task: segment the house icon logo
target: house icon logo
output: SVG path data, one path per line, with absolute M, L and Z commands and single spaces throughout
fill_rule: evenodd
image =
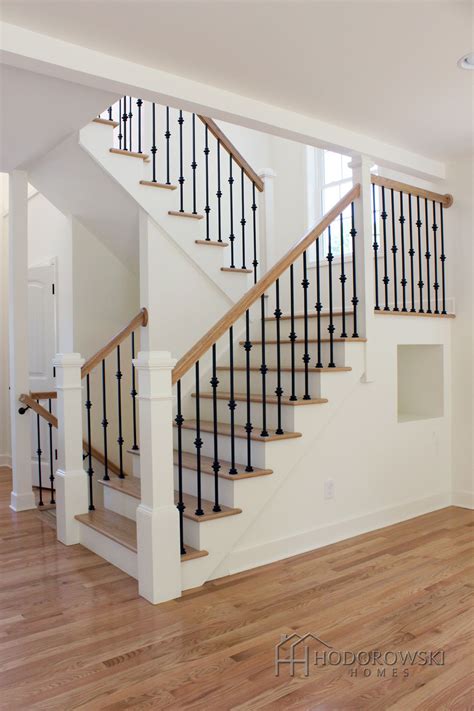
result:
M 275 647 L 275 675 L 279 677 L 280 665 L 289 665 L 290 676 L 294 676 L 295 670 L 295 665 L 300 664 L 304 665 L 304 675 L 309 677 L 310 651 L 310 646 L 321 645 L 326 649 L 333 650 L 331 646 L 314 634 L 308 633 L 302 636 L 296 633 L 289 635 L 283 634 L 280 641 Z

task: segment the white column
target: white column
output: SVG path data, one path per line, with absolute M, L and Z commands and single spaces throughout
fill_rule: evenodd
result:
M 140 595 L 154 604 L 181 596 L 181 571 L 179 533 L 179 515 L 174 502 L 173 427 L 173 411 L 171 373 L 176 362 L 167 351 L 140 352 L 134 362 L 138 375 L 140 442 L 141 502 L 137 509 L 138 575 Z
M 9 362 L 10 406 L 12 469 L 13 487 L 10 506 L 15 512 L 35 508 L 35 499 L 32 489 L 32 466 L 31 423 L 29 413 L 23 416 L 18 413 L 20 394 L 29 392 L 28 337 L 28 234 L 27 230 L 28 196 L 28 188 L 27 173 L 23 171 L 13 171 L 9 177 Z
M 373 256 L 373 246 L 371 203 L 371 168 L 373 161 L 365 156 L 358 156 L 353 158 L 350 164 L 353 174 L 353 184 L 359 183 L 361 187 L 360 199 L 356 203 L 355 215 L 356 243 L 356 262 L 357 294 L 359 301 L 357 311 L 359 336 L 368 338 L 365 350 L 365 372 L 362 380 L 370 383 L 373 379 L 372 369 L 374 328 L 374 315 L 375 295 Z
M 69 354 L 57 354 L 54 360 L 56 372 L 58 430 L 58 455 L 59 467 L 55 474 L 56 495 L 57 537 L 63 544 L 70 545 L 79 542 L 79 525 L 74 516 L 88 512 L 88 500 L 87 475 L 83 467 L 82 449 L 82 398 L 81 367 L 84 361 L 78 353 Z
M 264 192 L 260 193 L 259 204 L 259 277 L 266 273 L 276 261 L 275 242 L 276 237 L 275 222 L 274 181 L 276 174 L 273 170 L 268 168 L 258 173 L 264 183 Z

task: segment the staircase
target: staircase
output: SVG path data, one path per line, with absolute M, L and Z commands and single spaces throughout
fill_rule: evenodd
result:
M 136 100 L 138 115 L 134 117 L 131 97 L 126 97 L 83 129 L 76 144 L 83 158 L 114 182 L 139 211 L 140 269 L 144 274 L 141 296 L 144 309 L 114 338 L 84 364 L 74 353 L 55 362 L 58 392 L 23 395 L 20 402 L 58 431 L 60 466 L 55 480 L 50 446 L 51 501 L 56 490 L 59 539 L 68 544 L 79 542 L 138 580 L 141 594 L 155 603 L 236 570 L 231 556 L 244 536 L 259 519 L 317 441 L 324 447 L 324 430 L 344 411 L 345 402 L 367 372 L 367 335 L 374 312 L 367 279 L 370 248 L 375 252 L 375 313 L 406 314 L 410 295 L 412 313 L 423 313 L 423 298 L 427 299 L 428 315 L 446 316 L 443 211 L 450 198 L 430 193 L 429 198 L 440 205 L 441 243 L 436 242 L 437 223 L 433 224 L 435 282 L 431 285 L 427 199 L 425 195 L 427 284 L 419 277 L 419 310 L 415 309 L 415 275 L 412 191 L 418 203 L 424 191 L 380 178 L 372 179 L 373 244 L 367 246 L 365 215 L 370 198 L 370 185 L 355 184 L 291 250 L 261 275 L 257 195 L 264 183 L 212 120 L 176 110 L 173 141 L 171 109 Z M 185 270 L 189 263 L 212 288 L 180 299 L 179 289 L 186 289 Z M 157 334 L 180 359 L 176 362 L 155 346 L 143 345 L 157 342 Z M 350 261 L 335 261 L 334 253 L 350 245 Z M 421 271 L 421 219 L 416 220 Z M 391 190 L 391 213 L 386 212 L 385 190 Z M 402 260 L 398 255 L 396 222 L 400 229 Z M 403 224 L 409 206 L 409 244 Z M 384 309 L 379 306 L 379 281 L 383 283 Z M 389 306 L 389 284 L 393 281 L 394 309 Z M 144 150 L 144 134 L 151 134 L 151 150 Z M 393 244 L 386 246 L 389 218 Z M 401 198 L 396 209 L 393 194 L 397 189 Z M 158 125 L 162 130 L 163 145 L 158 144 Z M 277 557 L 285 557 L 285 545 L 280 546 Z M 401 312 L 396 297 L 401 285 Z M 197 137 L 198 124 L 201 128 L 201 146 Z

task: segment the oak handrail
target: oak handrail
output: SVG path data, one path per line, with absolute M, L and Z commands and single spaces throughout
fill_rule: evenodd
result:
M 81 377 L 82 379 L 87 375 L 119 345 L 125 340 L 125 338 L 139 326 L 145 327 L 148 322 L 148 313 L 146 308 L 142 308 L 138 314 L 118 333 L 104 346 L 85 362 L 81 369 Z
M 42 417 L 55 428 L 59 427 L 58 426 L 58 421 L 56 416 L 55 416 L 38 403 L 28 394 L 23 394 L 19 397 L 19 401 L 35 412 Z
M 216 139 L 219 140 L 222 146 L 233 158 L 237 164 L 244 172 L 250 180 L 254 183 L 256 188 L 262 193 L 264 190 L 264 182 L 253 169 L 233 144 L 219 127 L 212 119 L 202 115 L 198 115 L 199 118 L 209 130 Z
M 57 392 L 55 391 L 30 391 L 29 396 L 36 400 L 41 400 L 56 399 L 57 397 Z
M 322 235 L 327 228 L 347 206 L 360 196 L 360 185 L 356 184 L 333 208 L 326 213 L 317 225 L 313 228 L 294 246 L 248 291 L 178 362 L 175 366 L 172 373 L 172 383 L 174 384 L 182 378 L 186 373 L 252 305 L 286 270 L 292 263 Z
M 444 207 L 449 208 L 453 203 L 453 196 L 450 194 L 441 194 L 394 180 L 373 174 L 371 177 L 371 182 L 376 185 L 408 194 L 424 198 L 441 203 Z

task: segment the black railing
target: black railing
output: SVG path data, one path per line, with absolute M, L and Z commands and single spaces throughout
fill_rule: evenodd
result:
M 177 507 L 180 513 L 181 551 L 186 552 L 183 521 L 185 493 L 196 496 L 195 516 L 221 511 L 220 481 L 222 477 L 246 476 L 264 468 L 261 445 L 268 440 L 296 436 L 286 430 L 284 410 L 301 402 L 321 404 L 318 379 L 322 371 L 343 367 L 344 352 L 335 346 L 342 341 L 359 340 L 357 320 L 358 300 L 356 272 L 358 241 L 355 225 L 355 198 L 359 194 L 355 188 L 349 194 L 341 218 L 338 212 L 328 221 L 323 233 L 306 243 L 304 249 L 296 249 L 296 257 L 290 258 L 264 289 L 259 281 L 244 299 L 248 299 L 235 319 L 230 318 L 229 324 L 218 328 L 219 336 L 213 341 L 214 330 L 209 333 L 209 345 L 184 367 L 179 362 L 173 379 L 177 386 L 175 457 L 177 467 L 178 497 Z M 333 279 L 336 256 L 339 260 L 342 252 L 334 247 L 341 244 L 347 262 L 341 265 L 342 280 Z M 183 408 L 182 393 L 192 390 L 194 400 L 193 410 Z M 353 318 L 352 337 L 345 336 L 345 318 Z M 203 490 L 212 493 L 212 502 L 203 502 Z M 213 476 L 213 486 L 204 481 L 205 476 Z M 326 265 L 322 264 L 321 253 L 326 257 Z M 212 462 L 212 467 L 203 465 L 205 461 Z M 179 377 L 182 367 L 185 372 Z
M 46 504 L 55 505 L 55 463 L 57 459 L 57 449 L 55 429 L 56 429 L 56 417 L 53 406 L 56 396 L 55 392 L 50 393 L 31 393 L 30 400 L 31 405 L 25 404 L 19 408 L 19 413 L 24 414 L 31 408 L 35 419 L 33 432 L 35 440 L 34 449 L 36 455 L 37 481 L 36 487 L 38 491 L 38 506 L 42 507 Z M 49 501 L 44 501 L 44 492 L 48 493 Z M 36 412 L 32 409 L 36 404 L 40 406 Z
M 228 246 L 227 268 L 252 272 L 255 283 L 258 277 L 259 256 L 258 239 L 258 210 L 257 191 L 263 190 L 263 183 L 212 121 L 188 112 L 125 96 L 113 106 L 109 107 L 100 118 L 117 123 L 115 134 L 115 147 L 125 152 L 144 156 L 150 152 L 151 158 L 144 168 L 150 171 L 149 179 L 145 183 L 160 186 L 176 187 L 178 196 L 177 213 L 203 218 L 204 235 L 196 242 Z M 223 183 L 227 180 L 229 188 L 223 191 Z M 225 149 L 229 160 L 224 160 L 222 154 Z M 241 230 L 235 230 L 238 219 Z
M 432 193 L 373 176 L 372 193 L 373 238 L 375 290 L 375 311 L 379 310 L 407 313 L 422 313 L 438 315 L 446 315 L 445 245 L 443 211 L 452 204 L 451 196 Z M 391 246 L 387 245 L 389 231 L 391 235 Z M 383 304 L 380 303 L 380 290 L 383 294 Z M 389 250 L 393 256 L 389 260 Z

